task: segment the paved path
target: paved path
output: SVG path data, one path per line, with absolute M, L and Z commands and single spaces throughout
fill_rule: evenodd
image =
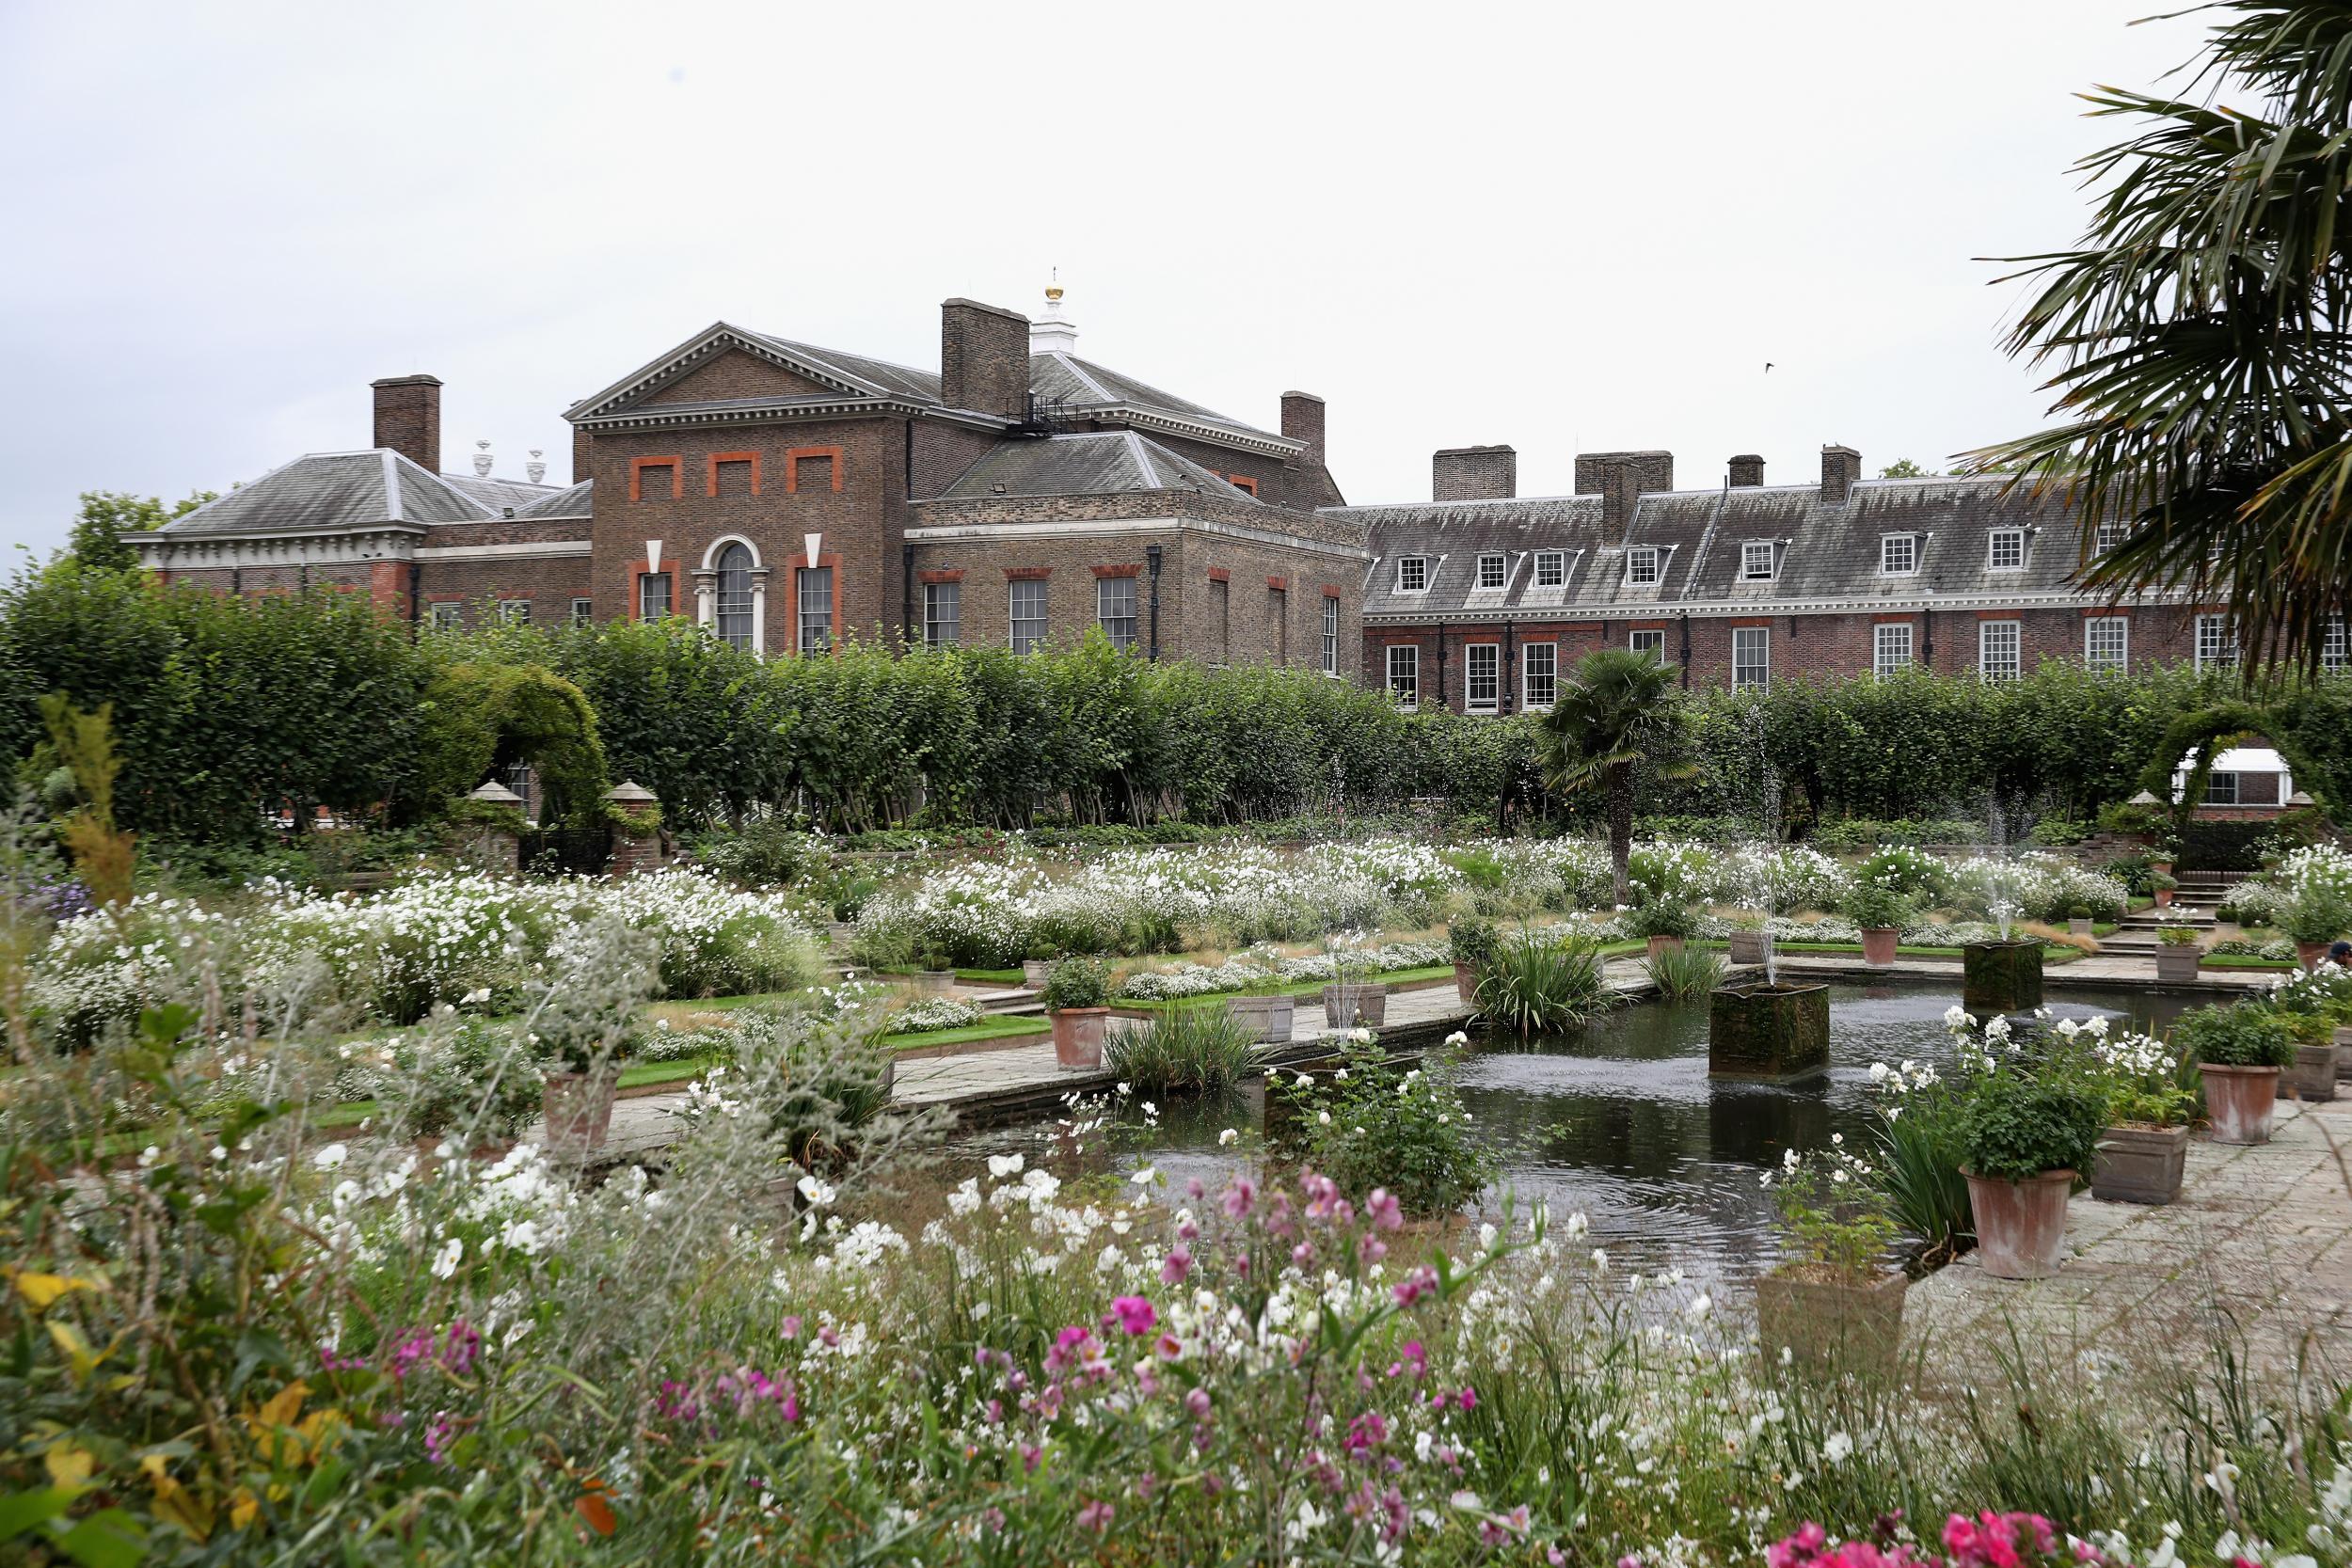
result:
M 2288 972 L 2207 968 L 2201 971 L 2195 983 L 2155 986 L 2153 960 L 2143 955 L 2094 955 L 2044 968 L 2046 985 L 2060 988 L 2071 985 L 2112 986 L 2186 992 L 2201 991 L 2231 995 L 2265 990 Z M 1867 982 L 1892 979 L 1958 982 L 1962 968 L 1960 958 L 1939 958 L 1904 956 L 1889 968 L 1876 969 L 1863 964 L 1859 954 L 1779 954 L 1776 966 L 1781 973 Z
M 2352 1098 L 2317 1105 L 2280 1102 L 2272 1142 L 2249 1148 L 2214 1144 L 2201 1134 L 2189 1145 L 2183 1197 L 2168 1207 L 2112 1203 L 2077 1195 L 2068 1208 L 2067 1259 L 2058 1276 L 2039 1281 L 2006 1281 L 1985 1275 L 1973 1254 L 1911 1287 L 1906 1329 L 1916 1342 L 1930 1343 L 1946 1374 L 1981 1382 L 1994 1377 L 1996 1364 L 1979 1354 L 2017 1324 L 2027 1346 L 2090 1355 L 2113 1367 L 2179 1365 L 2184 1355 L 2239 1334 L 2253 1364 L 2272 1371 L 2293 1371 L 2299 1357 L 2314 1358 L 2319 1386 L 2352 1375 Z

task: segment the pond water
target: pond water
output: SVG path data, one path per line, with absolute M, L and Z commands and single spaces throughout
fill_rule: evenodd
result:
M 1942 1017 L 1957 993 L 1935 987 L 1835 985 L 1831 1001 L 1832 1069 L 1828 1075 L 1790 1086 L 1710 1082 L 1707 1074 L 1707 1003 L 1623 1007 L 1581 1032 L 1529 1044 L 1503 1037 L 1479 1043 L 1463 1058 L 1458 1077 L 1466 1105 L 1504 1156 L 1501 1186 L 1524 1204 L 1541 1197 L 1556 1218 L 1581 1211 L 1615 1269 L 1653 1273 L 1672 1267 L 1714 1285 L 1744 1283 L 1772 1265 L 1778 1255 L 1774 1211 L 1757 1175 L 1779 1163 L 1783 1149 L 1820 1148 L 1834 1132 L 1867 1140 L 1873 1125 L 1868 1071 L 1872 1062 L 1923 1059 L 1947 1069 L 1951 1053 Z M 1159 1132 L 1120 1146 L 1116 1164 L 1155 1164 L 1178 1194 L 1193 1175 L 1216 1188 L 1244 1151 L 1218 1147 L 1220 1129 L 1263 1132 L 1263 1091 L 1255 1089 L 1221 1101 L 1163 1105 Z M 2057 1017 L 2126 1016 L 2141 1028 L 2161 1028 L 2187 1004 L 2178 997 L 2072 987 L 2050 991 L 2048 1006 Z M 1010 1129 L 976 1138 L 971 1151 L 1035 1148 L 1035 1130 Z

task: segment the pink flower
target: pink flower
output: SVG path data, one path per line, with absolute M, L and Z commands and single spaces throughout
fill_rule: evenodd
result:
M 1221 1199 L 1221 1206 L 1229 1216 L 1237 1219 L 1246 1217 L 1254 1206 L 1256 1192 L 1255 1184 L 1247 1176 L 1236 1176 L 1224 1191 Z
M 1186 1410 L 1198 1420 L 1206 1421 L 1210 1417 L 1212 1406 L 1211 1395 L 1203 1388 L 1196 1386 L 1185 1394 L 1184 1402 Z
M 1301 1176 L 1301 1187 L 1308 1199 L 1305 1212 L 1310 1219 L 1323 1219 L 1331 1217 L 1339 1194 L 1336 1183 L 1329 1178 L 1309 1170 Z
M 787 1314 L 782 1321 L 782 1335 L 787 1340 L 797 1338 L 803 1327 L 803 1318 L 797 1314 Z
M 1377 1228 L 1391 1231 L 1401 1228 L 1403 1221 L 1399 1201 L 1384 1188 L 1375 1188 L 1367 1196 L 1365 1202 L 1366 1218 Z
M 1388 1375 L 1391 1378 L 1407 1373 L 1417 1378 L 1426 1375 L 1428 1365 L 1427 1352 L 1420 1340 L 1409 1340 L 1401 1348 L 1399 1360 L 1389 1367 Z
M 1392 1294 L 1400 1307 L 1409 1307 L 1423 1295 L 1435 1290 L 1438 1279 L 1433 1270 L 1425 1265 L 1415 1269 L 1403 1280 L 1391 1287 Z
M 1149 1333 L 1157 1323 L 1156 1311 L 1152 1303 L 1140 1296 L 1121 1296 L 1114 1299 L 1112 1307 L 1120 1326 L 1128 1336 L 1139 1336 Z
M 1076 1521 L 1081 1528 L 1098 1534 L 1106 1534 L 1113 1521 L 1115 1510 L 1109 1502 L 1098 1499 L 1088 1502 L 1079 1512 Z
M 1183 1342 L 1171 1333 L 1163 1331 L 1155 1341 L 1154 1351 L 1162 1359 L 1172 1361 L 1178 1359 L 1183 1354 Z
M 1193 1260 L 1188 1247 L 1180 1243 L 1169 1251 L 1163 1262 L 1160 1272 L 1161 1283 L 1172 1287 L 1181 1284 L 1188 1275 Z

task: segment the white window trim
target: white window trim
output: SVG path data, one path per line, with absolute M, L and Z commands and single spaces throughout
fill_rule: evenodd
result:
M 2085 618 L 2084 645 L 2084 659 L 2087 667 L 2095 671 L 2112 670 L 2121 673 L 2128 670 L 2130 652 L 2130 620 L 2128 616 L 2094 616 Z M 2111 665 L 2096 663 L 2093 657 L 2093 638 L 2097 627 L 2110 623 L 2122 628 L 2117 661 Z
M 1025 585 L 1034 582 L 1043 584 L 1044 578 L 1011 578 L 1007 584 L 1008 629 L 1008 646 L 1019 651 L 1019 626 L 1024 619 L 1014 613 L 1015 600 Z M 1046 629 L 1034 640 L 1029 652 L 1039 651 L 1047 645 L 1051 630 L 1050 609 L 1050 589 L 1046 589 L 1047 616 L 1043 617 Z
M 1979 672 L 1980 679 L 1994 676 L 1989 658 L 1989 634 L 1994 627 L 2011 628 L 2015 637 L 2013 664 L 1996 677 L 2003 679 L 2023 679 L 2024 670 L 2023 623 L 2019 619 L 1994 619 L 1979 621 Z
M 1534 551 L 1535 564 L 1533 575 L 1532 586 L 1542 588 L 1560 588 L 1565 586 L 1567 575 L 1567 555 L 1565 551 L 1554 550 Z M 1558 563 L 1559 578 L 1553 582 L 1544 582 L 1543 578 L 1543 563 L 1548 559 Z
M 1898 672 L 1915 667 L 1916 657 L 1917 629 L 1914 623 L 1907 621 L 1873 623 L 1873 673 L 1877 679 L 1885 680 Z M 1885 657 L 1887 637 L 1893 633 L 1900 633 L 1902 657 L 1900 662 L 1890 666 Z
M 1386 646 L 1383 663 L 1384 689 L 1398 700 L 1400 706 L 1406 711 L 1418 711 L 1420 691 L 1420 646 L 1414 643 L 1392 643 Z M 1412 666 L 1412 694 L 1407 697 L 1399 694 L 1396 678 L 1399 654 L 1410 655 Z
M 1770 684 L 1772 661 L 1771 633 L 1769 627 L 1733 627 L 1732 631 L 1731 664 L 1731 679 L 1734 689 L 1751 687 L 1759 689 L 1768 689 Z M 1756 633 L 1761 638 L 1763 657 L 1760 666 L 1761 679 L 1742 683 L 1740 678 L 1739 642 L 1743 633 Z
M 1636 640 L 1645 638 L 1657 638 L 1656 651 L 1661 663 L 1664 663 L 1666 633 L 1663 628 L 1636 628 L 1629 630 L 1627 646 L 1629 651 L 1644 651 L 1644 644 Z
M 1883 577 L 1913 577 L 1919 574 L 1923 553 L 1919 534 L 1905 532 L 1881 534 L 1881 553 L 1880 575 Z M 1910 565 L 1899 570 L 1887 564 L 1889 547 L 1899 540 L 1908 546 Z
M 1495 592 L 1507 590 L 1514 574 L 1508 553 L 1503 552 L 1481 552 L 1474 562 L 1473 585 L 1478 591 Z M 1486 581 L 1486 567 L 1489 561 L 1501 562 L 1501 578 L 1491 585 Z
M 1522 644 L 1519 659 L 1522 688 L 1520 700 L 1522 708 L 1531 711 L 1546 710 L 1556 702 L 1558 684 L 1559 658 L 1557 642 L 1537 641 Z M 1534 672 L 1529 655 L 1538 648 L 1549 649 L 1551 657 L 1551 667 L 1549 673 L 1553 694 L 1551 698 L 1539 702 L 1533 694 L 1532 678 Z
M 1993 530 L 1987 536 L 1986 569 L 1990 572 L 2009 572 L 2021 571 L 2025 568 L 2027 542 L 2026 531 L 2021 528 L 2006 528 Z M 2003 537 L 2012 535 L 2017 539 L 2017 562 L 2011 565 L 2001 565 L 1995 559 L 1995 543 Z
M 1499 713 L 1502 689 L 1501 673 L 1502 669 L 1501 647 L 1500 642 L 1475 642 L 1464 644 L 1463 673 L 1466 712 L 1484 714 Z M 1470 697 L 1470 680 L 1473 652 L 1490 651 L 1494 663 L 1494 696 L 1483 704 Z
M 1665 559 L 1663 550 L 1657 546 L 1640 546 L 1629 550 L 1627 554 L 1626 581 L 1629 586 L 1656 587 L 1662 581 Z M 1636 574 L 1636 562 L 1647 561 L 1649 575 L 1646 578 Z
M 961 644 L 961 581 L 922 583 L 923 636 L 924 645 L 934 648 L 955 646 Z M 958 613 L 952 623 L 939 619 L 932 614 L 934 606 L 945 589 L 954 589 Z M 934 628 L 951 625 L 955 627 L 956 636 L 949 640 L 940 640 L 933 637 Z
M 1421 594 L 1428 593 L 1435 574 L 1431 564 L 1432 557 L 1416 555 L 1397 557 L 1393 578 L 1393 592 L 1402 594 Z M 1405 567 L 1407 561 L 1420 562 L 1422 581 L 1419 588 L 1405 587 Z
M 1778 547 L 1774 541 L 1742 541 L 1740 562 L 1740 580 L 1749 582 L 1776 580 L 1777 574 Z M 1749 569 L 1750 552 L 1757 547 L 1766 551 L 1767 571 L 1762 574 L 1753 574 Z
M 2226 613 L 2198 613 L 2193 624 L 2193 656 L 2195 668 L 2201 672 L 2210 665 L 2221 668 L 2235 668 L 2239 661 L 2240 651 L 2234 626 Z M 2226 657 L 2206 657 L 2204 628 L 2208 623 L 2219 623 L 2222 634 L 2220 639 Z

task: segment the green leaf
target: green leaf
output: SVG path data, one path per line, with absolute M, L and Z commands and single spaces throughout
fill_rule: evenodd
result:
M 62 1513 L 86 1488 L 53 1486 L 0 1498 L 0 1541 L 6 1541 Z
M 72 1560 L 86 1568 L 135 1568 L 145 1556 L 145 1537 L 135 1518 L 119 1509 L 104 1509 L 84 1519 L 63 1534 L 57 1544 Z

